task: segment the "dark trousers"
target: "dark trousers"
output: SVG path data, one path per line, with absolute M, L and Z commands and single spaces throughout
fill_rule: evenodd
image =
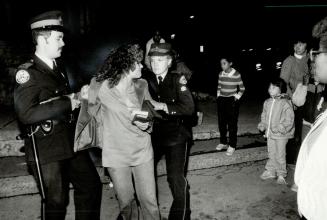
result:
M 234 96 L 230 97 L 223 97 L 219 96 L 217 100 L 218 116 L 218 124 L 220 135 L 220 143 L 225 144 L 227 144 L 227 130 L 229 133 L 229 143 L 228 143 L 231 147 L 236 148 L 237 142 L 238 119 L 239 111 L 239 102 L 237 99 L 236 101 Z
M 173 198 L 173 202 L 169 214 L 169 220 L 189 220 L 191 211 L 190 210 L 190 202 L 189 187 L 188 182 L 186 178 L 186 173 L 189 153 L 187 143 L 177 145 L 173 146 L 166 146 L 154 145 L 155 164 L 157 164 L 164 153 L 166 161 L 167 178 L 172 194 Z
M 294 125 L 295 127 L 294 138 L 289 141 L 286 148 L 287 162 L 289 164 L 296 164 L 296 162 L 300 147 L 301 147 L 302 140 L 302 136 L 303 118 L 303 107 L 296 107 L 298 108 L 294 110 Z
M 45 204 L 45 212 L 46 220 L 65 220 L 66 210 L 69 200 L 69 183 L 71 182 L 74 188 L 75 220 L 100 220 L 100 212 L 102 189 L 102 184 L 95 167 L 87 151 L 81 151 L 74 156 L 73 158 L 41 165 L 44 183 L 46 201 Z M 35 163 L 31 164 L 31 166 L 33 175 L 35 179 L 38 179 Z

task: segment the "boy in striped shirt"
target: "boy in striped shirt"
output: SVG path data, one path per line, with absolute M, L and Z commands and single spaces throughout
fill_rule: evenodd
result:
M 236 148 L 237 140 L 237 127 L 239 111 L 239 100 L 242 96 L 245 90 L 241 76 L 239 72 L 232 67 L 232 63 L 231 59 L 223 57 L 220 61 L 222 70 L 219 74 L 217 94 L 218 120 L 220 136 L 220 144 L 217 145 L 216 149 L 218 150 L 227 149 L 226 155 L 231 156 L 234 152 Z M 227 130 L 229 133 L 229 141 L 227 144 Z

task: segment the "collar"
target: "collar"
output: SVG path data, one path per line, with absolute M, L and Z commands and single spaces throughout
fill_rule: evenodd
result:
M 163 82 L 168 72 L 165 73 L 160 75 L 156 75 L 157 82 L 159 83 L 159 81 L 158 77 L 161 76 L 162 78 L 162 80 Z
M 52 60 L 41 55 L 36 52 L 35 51 L 35 55 L 46 64 L 51 68 L 49 69 L 53 69 L 53 62 L 55 62 L 54 58 L 53 60 Z
M 228 73 L 224 71 L 222 71 L 222 75 L 224 76 L 228 76 L 229 77 L 233 75 L 236 71 L 234 68 L 231 68 L 231 72 Z
M 294 52 L 294 56 L 298 59 L 301 59 L 307 55 L 299 55 L 295 53 Z

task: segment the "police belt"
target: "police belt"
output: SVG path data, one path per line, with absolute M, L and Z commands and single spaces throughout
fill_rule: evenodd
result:
M 44 135 L 50 134 L 54 128 L 54 126 L 61 124 L 69 124 L 73 122 L 74 122 L 74 118 L 73 114 L 70 114 L 61 119 L 53 119 L 44 121 L 35 125 L 32 125 L 33 129 L 33 133 L 35 133 L 40 130 L 41 130 Z M 29 134 L 30 137 L 33 134 Z

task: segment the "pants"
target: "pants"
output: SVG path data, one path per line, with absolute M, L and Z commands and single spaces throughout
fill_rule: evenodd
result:
M 186 178 L 186 174 L 188 159 L 188 147 L 187 143 L 185 143 L 173 146 L 164 146 L 159 143 L 156 145 L 154 145 L 155 161 L 156 165 L 164 153 L 166 161 L 167 179 L 173 197 L 173 201 L 170 210 L 168 220 L 189 220 L 191 211 L 190 210 L 190 202 L 189 187 L 188 182 Z
M 268 160 L 266 164 L 265 169 L 273 174 L 277 174 L 277 176 L 281 176 L 286 177 L 287 173 L 286 166 L 286 145 L 288 141 L 288 139 L 276 139 L 268 138 L 267 142 L 268 148 Z
M 218 124 L 220 135 L 220 143 L 225 144 L 227 144 L 227 129 L 229 133 L 229 143 L 228 143 L 231 147 L 236 148 L 237 142 L 237 133 L 238 127 L 237 127 L 239 111 L 239 101 L 235 100 L 235 96 L 229 97 L 223 97 L 219 96 L 217 100 L 218 116 Z
M 102 184 L 96 169 L 87 151 L 81 151 L 74 156 L 73 158 L 41 165 L 41 168 L 43 176 L 46 200 L 45 205 L 45 214 L 46 220 L 65 220 L 66 210 L 69 200 L 69 183 L 73 183 L 74 191 L 75 217 L 76 220 L 100 220 L 100 212 L 102 189 Z M 31 167 L 34 178 L 38 180 L 38 177 L 35 163 L 31 163 Z
M 302 135 L 303 115 L 303 106 L 301 107 L 297 107 L 296 111 L 295 109 L 294 112 L 295 116 L 294 121 L 295 128 L 294 137 L 295 138 L 291 139 L 287 145 L 287 162 L 291 164 L 295 164 L 296 162 L 299 151 L 302 141 Z
M 141 208 L 142 215 L 144 220 L 156 220 L 160 219 L 160 214 L 156 194 L 156 187 L 154 173 L 154 164 L 153 159 L 149 161 L 140 165 L 132 167 L 128 167 L 114 168 L 111 167 L 107 168 L 114 186 L 115 192 L 119 203 L 120 209 L 120 218 L 126 220 L 139 219 L 137 207 L 134 195 L 135 191 Z M 134 179 L 135 189 L 134 191 L 133 180 Z

